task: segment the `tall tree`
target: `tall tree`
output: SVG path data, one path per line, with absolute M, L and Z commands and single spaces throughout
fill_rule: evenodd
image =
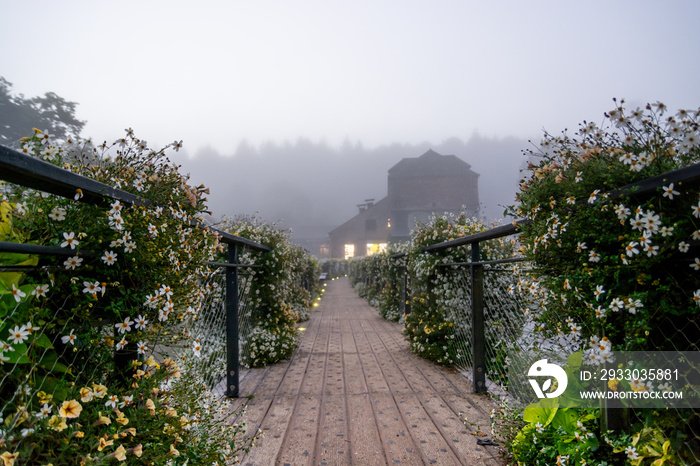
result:
M 66 139 L 70 136 L 79 136 L 86 122 L 79 120 L 75 117 L 77 103 L 68 101 L 53 92 L 48 92 L 41 96 L 26 98 L 21 94 L 13 94 L 12 84 L 0 75 L 0 144 L 7 145 L 14 145 L 23 137 L 32 135 L 34 128 L 48 131 L 55 139 Z

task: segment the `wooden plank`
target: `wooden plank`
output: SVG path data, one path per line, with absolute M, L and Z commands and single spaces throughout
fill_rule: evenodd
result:
M 276 458 L 284 441 L 284 437 L 291 417 L 295 402 L 295 398 L 285 397 L 275 397 L 271 402 L 259 427 L 264 431 L 264 437 L 257 442 L 255 448 L 251 449 L 250 453 L 246 455 L 242 463 L 246 465 L 260 465 L 271 464 L 273 458 Z
M 334 280 L 328 287 L 320 306 L 312 314 L 300 346 L 290 361 L 275 365 L 243 382 L 255 386 L 255 396 L 250 402 L 248 421 L 252 431 L 259 426 L 266 430 L 265 438 L 242 460 L 243 464 L 315 465 L 334 464 L 374 465 L 413 464 L 481 464 L 496 466 L 504 464 L 493 447 L 477 447 L 475 431 L 488 429 L 490 399 L 470 393 L 470 384 L 456 371 L 437 366 L 410 353 L 400 326 L 382 320 L 374 309 L 356 295 L 345 280 Z M 463 416 L 470 420 L 465 427 Z
M 353 393 L 348 396 L 347 401 L 348 416 L 351 456 L 352 462 L 357 465 L 377 465 L 386 464 L 386 459 L 375 420 L 374 414 L 370 400 L 370 395 L 366 393 L 358 394 Z
M 351 459 L 352 455 L 346 415 L 347 415 L 346 398 L 344 395 L 324 395 L 322 398 L 322 412 L 320 418 L 318 432 L 317 443 L 315 451 L 315 463 L 322 465 L 327 464 L 342 465 L 351 464 Z

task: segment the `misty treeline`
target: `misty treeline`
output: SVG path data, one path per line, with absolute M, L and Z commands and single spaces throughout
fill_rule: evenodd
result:
M 526 160 L 521 151 L 529 146 L 528 140 L 513 137 L 489 138 L 476 133 L 466 140 L 451 138 L 440 143 L 394 144 L 371 148 L 347 141 L 336 148 L 326 143 L 300 139 L 293 143 L 264 143 L 256 147 L 242 141 L 233 154 L 221 154 L 208 146 L 191 155 L 181 151 L 175 160 L 183 165 L 183 171 L 190 173 L 193 181 L 211 187 L 210 205 L 216 218 L 225 215 L 258 215 L 269 222 L 278 222 L 282 227 L 292 228 L 294 237 L 301 238 L 318 237 L 345 222 L 358 212 L 357 205 L 371 198 L 378 200 L 386 196 L 388 170 L 403 158 L 418 157 L 430 148 L 443 155 L 455 155 L 471 165 L 473 170 L 479 173 L 479 193 L 482 206 L 482 217 L 487 220 L 503 219 L 504 206 L 513 204 L 520 176 L 519 170 Z
M 68 101 L 53 92 L 46 92 L 43 96 L 29 97 L 14 92 L 12 83 L 0 76 L 0 144 L 18 148 L 20 139 L 34 135 L 33 127 L 39 129 L 50 134 L 56 140 L 64 140 L 71 136 L 79 136 L 86 122 L 79 120 L 75 117 L 77 103 Z

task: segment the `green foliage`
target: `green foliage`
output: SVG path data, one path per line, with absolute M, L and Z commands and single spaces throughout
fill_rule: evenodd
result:
M 189 332 L 209 293 L 204 284 L 211 271 L 201 263 L 213 259 L 219 246 L 217 237 L 195 224 L 206 210 L 203 186 L 192 188 L 165 155 L 165 150 L 151 150 L 129 130 L 123 139 L 94 149 L 73 144 L 56 145 L 41 131 L 22 141 L 22 151 L 62 168 L 150 199 L 152 203 L 128 205 L 115 201 L 102 207 L 81 202 L 83 194 L 79 189 L 71 200 L 12 185 L 0 197 L 0 232 L 5 240 L 61 247 L 73 255 L 41 258 L 4 254 L 0 256 L 0 265 L 39 264 L 20 273 L 4 273 L 0 279 L 0 438 L 0 449 L 5 456 L 17 454 L 17 464 L 104 464 L 125 458 L 132 464 L 165 464 L 174 458 L 198 464 L 222 462 L 250 445 L 242 439 L 243 425 L 231 425 L 223 413 L 228 409 L 225 401 L 212 399 L 198 377 L 199 337 Z
M 457 247 L 436 253 L 421 251 L 425 246 L 462 237 L 485 230 L 490 226 L 481 221 L 462 213 L 458 215 L 433 216 L 427 223 L 420 223 L 415 226 L 410 243 L 390 245 L 389 251 L 352 261 L 350 271 L 351 280 L 359 294 L 378 307 L 381 315 L 388 320 L 399 320 L 404 316 L 405 324 L 404 334 L 409 341 L 413 352 L 441 364 L 451 366 L 466 358 L 456 341 L 455 334 L 466 331 L 456 310 L 468 308 L 468 293 L 455 279 L 449 268 L 444 268 L 444 264 L 468 262 L 471 253 L 469 247 Z M 485 244 L 479 252 L 483 260 L 512 257 L 513 246 L 508 240 L 497 240 Z M 409 315 L 401 316 L 403 307 L 401 289 L 406 269 L 410 278 L 408 299 L 411 311 Z M 404 258 L 397 260 L 389 256 L 403 252 L 408 253 Z
M 308 311 L 311 307 L 311 303 L 320 293 L 320 287 L 318 283 L 319 267 L 316 261 L 311 258 L 310 254 L 291 242 L 289 232 L 279 229 L 274 224 L 269 224 L 256 217 L 240 217 L 226 221 L 224 229 L 231 233 L 271 247 L 270 251 L 258 253 L 246 252 L 240 256 L 241 263 L 262 266 L 249 272 L 250 282 L 251 316 L 254 328 L 248 337 L 241 344 L 245 364 L 254 367 L 259 367 L 283 360 L 289 357 L 298 344 L 298 333 L 295 326 L 298 322 L 308 319 Z
M 697 335 L 677 329 L 695 329 L 699 304 L 697 242 L 700 238 L 700 191 L 696 183 L 675 183 L 665 176 L 668 172 L 700 162 L 697 111 L 683 111 L 667 116 L 667 108 L 660 103 L 629 111 L 621 104 L 606 114 L 609 125 L 602 128 L 584 121 L 576 135 L 553 136 L 546 134 L 538 151 L 527 151 L 531 162 L 517 198 L 521 203 L 510 213 L 531 220 L 522 230 L 522 252 L 533 261 L 532 277 L 522 287 L 530 287 L 536 304 L 531 309 L 543 335 L 568 334 L 574 348 L 583 349 L 585 360 L 600 364 L 613 351 L 673 350 L 684 351 L 697 349 Z M 547 400 L 525 410 L 527 424 L 513 442 L 514 457 L 523 464 L 551 464 L 559 455 L 568 457 L 567 464 L 579 464 L 583 460 L 619 465 L 627 459 L 632 464 L 677 464 L 698 459 L 688 446 L 669 440 L 693 434 L 676 411 L 632 410 L 630 433 L 605 434 L 603 440 L 579 442 L 574 452 L 566 446 L 572 433 L 561 425 L 539 436 L 534 425 L 545 424 L 563 410 L 545 411 Z M 619 189 L 654 176 L 660 177 L 662 184 L 651 193 L 640 194 L 637 189 Z M 584 425 L 583 410 L 572 410 Z M 651 390 L 651 382 L 642 381 Z

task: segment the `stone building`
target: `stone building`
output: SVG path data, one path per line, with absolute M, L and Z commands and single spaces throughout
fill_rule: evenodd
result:
M 410 232 L 417 222 L 426 222 L 431 214 L 456 213 L 463 209 L 477 216 L 479 207 L 478 186 L 478 174 L 471 170 L 471 166 L 454 155 L 442 155 L 430 150 L 416 158 L 405 158 L 388 170 L 388 196 L 376 202 L 372 198 L 359 205 L 359 213 L 354 217 L 329 233 L 330 247 L 330 257 L 338 259 L 370 255 L 386 248 L 388 243 L 394 241 L 404 241 L 410 238 Z

